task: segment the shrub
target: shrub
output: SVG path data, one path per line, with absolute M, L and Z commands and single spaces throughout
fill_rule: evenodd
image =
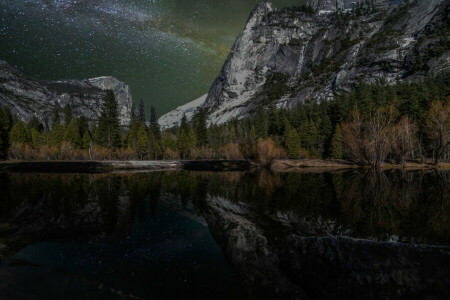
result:
M 119 160 L 131 160 L 135 159 L 135 152 L 133 149 L 129 148 L 118 148 L 114 153 L 114 157 Z
M 240 146 L 236 143 L 229 143 L 223 146 L 219 149 L 220 157 L 229 160 L 240 160 L 244 159 L 244 157 L 241 152 L 240 150 Z
M 35 155 L 34 156 L 34 151 L 30 145 L 19 142 L 13 142 L 10 147 L 9 150 L 9 157 L 10 159 L 23 160 L 29 160 L 34 159 Z
M 102 146 L 94 145 L 96 146 L 93 146 L 90 152 L 90 156 L 92 160 L 107 160 L 109 156 L 109 152 L 107 148 Z
M 169 160 L 175 160 L 180 158 L 180 155 L 178 151 L 173 150 L 170 148 L 166 148 L 164 155 L 164 159 Z
M 217 157 L 216 152 L 212 148 L 204 146 L 201 147 L 192 149 L 191 154 L 191 158 L 194 159 L 213 159 Z

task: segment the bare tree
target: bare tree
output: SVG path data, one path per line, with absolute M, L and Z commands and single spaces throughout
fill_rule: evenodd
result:
M 438 164 L 441 157 L 443 155 L 450 145 L 450 97 L 443 102 L 441 101 L 436 101 L 432 103 L 430 109 L 426 114 L 425 127 L 426 133 L 431 142 L 431 147 L 433 151 L 435 160 L 433 164 Z
M 369 118 L 365 121 L 362 120 L 358 112 L 352 113 L 352 119 L 342 124 L 343 143 L 347 154 L 358 162 L 370 165 L 372 167 L 379 168 L 391 151 L 392 147 L 392 142 L 394 138 L 394 127 L 397 114 L 393 105 L 379 109 L 369 116 Z
M 415 149 L 416 143 L 415 138 L 417 131 L 417 126 L 406 116 L 404 116 L 399 123 L 395 125 L 393 132 L 393 141 L 392 145 L 393 149 L 393 153 L 397 156 L 399 164 L 405 165 L 407 155 Z

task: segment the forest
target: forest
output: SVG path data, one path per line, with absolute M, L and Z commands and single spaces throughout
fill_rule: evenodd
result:
M 205 159 L 254 160 L 265 164 L 276 158 L 304 159 L 308 158 L 329 159 L 347 159 L 359 164 L 378 167 L 385 161 L 403 164 L 408 160 L 424 161 L 431 158 L 435 165 L 442 159 L 448 159 L 450 154 L 450 77 L 448 73 L 435 77 L 431 76 L 420 82 L 388 84 L 380 81 L 375 84 L 357 83 L 351 91 L 338 91 L 334 100 L 319 102 L 313 99 L 297 105 L 291 109 L 276 109 L 274 104 L 264 102 L 254 110 L 251 116 L 241 120 L 234 119 L 223 125 L 207 124 L 208 111 L 200 108 L 190 122 L 184 116 L 178 127 L 162 131 L 158 125 L 156 111 L 152 106 L 148 120 L 142 99 L 137 108 L 133 106 L 130 125 L 126 128 L 120 125 L 117 102 L 112 91 L 107 92 L 103 99 L 101 114 L 97 122 L 93 123 L 82 117 L 74 118 L 70 105 L 54 108 L 50 130 L 46 130 L 35 116 L 27 124 L 12 115 L 7 107 L 0 108 L 0 155 L 2 159 L 17 160 L 136 160 L 185 159 L 194 160 Z

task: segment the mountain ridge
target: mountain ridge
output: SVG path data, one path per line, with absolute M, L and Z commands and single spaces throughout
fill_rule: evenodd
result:
M 317 0 L 311 0 L 306 3 L 317 10 L 313 13 L 307 9 L 297 8 L 289 8 L 278 10 L 268 1 L 260 2 L 252 12 L 244 29 L 235 42 L 219 75 L 211 86 L 206 100 L 202 107 L 208 109 L 208 123 L 222 124 L 234 118 L 241 119 L 251 115 L 258 107 L 272 106 L 290 108 L 309 99 L 320 101 L 333 100 L 338 91 L 348 91 L 355 85 L 361 82 L 369 84 L 384 81 L 389 84 L 401 81 L 419 81 L 430 75 L 440 73 L 450 68 L 450 51 L 448 36 L 450 8 L 448 2 L 441 0 L 385 1 L 381 0 L 372 2 L 337 0 L 335 6 L 323 11 L 323 4 L 332 2 Z M 349 8 L 349 3 L 360 3 Z M 344 12 L 339 7 L 339 3 L 343 4 Z
M 54 107 L 58 104 L 62 109 L 65 105 L 70 104 L 75 117 L 85 116 L 89 121 L 96 121 L 101 112 L 101 100 L 107 90 L 113 90 L 118 102 L 120 123 L 123 125 L 128 125 L 131 115 L 132 97 L 130 89 L 128 85 L 111 76 L 104 76 L 87 79 L 78 79 L 47 81 L 38 81 L 31 78 L 13 67 L 6 62 L 0 60 L 0 105 L 9 107 L 12 111 L 22 121 L 27 122 L 35 115 L 47 130 L 51 125 L 51 118 Z

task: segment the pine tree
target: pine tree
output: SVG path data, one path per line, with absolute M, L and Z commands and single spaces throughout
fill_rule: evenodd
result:
M 202 108 L 201 107 L 194 117 L 193 120 L 194 127 L 197 139 L 197 144 L 199 147 L 204 146 L 208 143 L 207 127 L 206 122 L 206 113 L 204 109 Z
M 180 131 L 183 130 L 184 130 L 185 133 L 188 133 L 190 129 L 190 127 L 187 121 L 187 119 L 185 115 L 183 113 L 183 116 L 181 120 L 180 127 Z
M 82 141 L 82 149 L 84 149 L 86 150 L 90 148 L 92 141 L 92 140 L 91 136 L 88 130 L 86 130 L 83 136 Z
M 68 103 L 64 108 L 64 124 L 66 128 L 70 123 L 73 117 L 72 109 L 70 103 Z
M 177 150 L 178 150 L 180 154 L 182 159 L 185 159 L 189 157 L 190 151 L 190 144 L 189 137 L 184 130 L 185 129 L 181 129 L 181 130 L 177 137 Z
M 249 132 L 249 137 L 251 140 L 255 140 L 256 138 L 256 132 L 255 127 L 256 126 L 252 125 Z
M 146 121 L 145 108 L 144 103 L 142 99 L 140 99 L 139 108 L 138 107 L 138 112 L 137 116 L 139 124 L 140 123 L 144 123 L 144 125 Z
M 52 127 L 53 127 L 58 123 L 60 123 L 60 111 L 61 109 L 59 103 L 56 103 L 54 107 L 53 106 L 52 117 Z
M 189 131 L 189 135 L 188 133 L 189 137 L 190 146 L 189 148 L 191 149 L 196 148 L 197 143 L 197 139 L 196 134 L 193 128 L 190 128 Z
M 79 127 L 79 132 L 80 136 L 83 136 L 86 131 L 89 131 L 89 124 L 87 118 L 85 116 L 81 116 L 77 119 L 78 129 Z
M 37 115 L 33 115 L 29 122 L 28 121 L 28 126 L 29 130 L 33 129 L 33 128 L 37 130 L 38 132 L 43 130 L 44 128 L 42 124 L 36 116 Z
M 45 133 L 41 132 L 40 132 L 35 128 L 31 128 L 31 134 L 32 146 L 37 149 L 38 148 L 43 145 L 47 143 L 47 138 Z
M 137 147 L 136 151 L 139 158 L 142 159 L 146 158 L 147 154 L 148 146 L 148 139 L 146 127 L 144 123 L 141 123 L 137 136 Z
M 287 120 L 285 120 L 285 126 L 284 124 L 285 129 L 284 136 L 287 153 L 289 157 L 289 158 L 296 159 L 300 157 L 301 143 L 300 138 L 296 130 L 292 128 L 291 127 Z
M 26 125 L 22 121 L 18 121 L 12 128 L 10 132 L 10 143 L 22 143 L 26 144 L 31 142 L 31 139 L 30 134 Z
M 337 123 L 335 130 L 331 143 L 331 157 L 337 159 L 341 159 L 343 156 L 343 140 L 341 127 Z
M 9 146 L 9 133 L 11 129 L 12 125 L 12 118 L 10 109 L 7 107 L 2 107 L 4 108 L 0 108 L 0 159 L 6 159 L 7 157 L 8 150 Z
M 158 123 L 158 120 L 155 108 L 152 106 L 151 105 L 150 123 L 150 129 L 152 132 L 157 141 L 159 141 L 161 140 L 161 136 L 160 127 Z
M 164 148 L 168 148 L 172 150 L 176 150 L 177 149 L 177 145 L 176 141 L 173 137 L 173 135 L 169 132 L 167 132 L 164 134 L 163 143 Z
M 133 102 L 131 109 L 130 122 L 130 127 L 133 124 L 138 123 L 138 120 L 136 112 L 136 108 Z
M 131 128 L 130 126 L 129 133 L 127 139 L 127 143 L 129 148 L 134 149 L 136 152 L 137 148 L 137 144 L 138 134 L 139 128 L 137 123 L 132 123 Z
M 111 150 L 119 146 L 120 146 L 120 125 L 119 118 L 118 105 L 114 95 L 113 91 L 109 90 L 103 98 L 103 101 L 101 109 L 101 114 L 98 123 L 98 134 L 97 136 L 99 144 L 108 148 L 110 159 L 111 157 Z
M 68 142 L 75 148 L 80 148 L 82 145 L 82 140 L 79 132 L 79 128 L 77 122 L 75 118 L 72 118 L 71 122 L 69 124 L 66 129 L 64 134 L 63 139 L 64 142 Z
M 52 146 L 60 147 L 61 143 L 62 143 L 65 131 L 64 127 L 61 123 L 57 122 L 58 123 L 54 124 L 54 127 L 50 134 L 49 141 Z

